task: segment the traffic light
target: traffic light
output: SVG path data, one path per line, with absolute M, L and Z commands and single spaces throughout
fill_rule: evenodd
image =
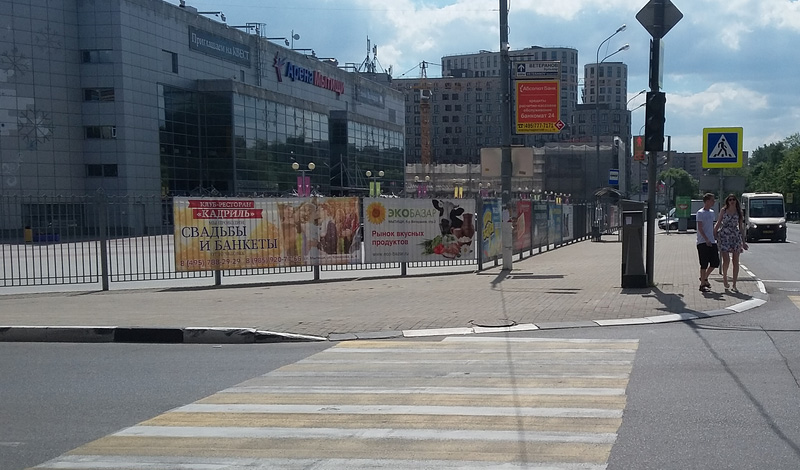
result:
M 645 153 L 644 136 L 640 135 L 636 135 L 638 136 L 633 136 L 633 157 L 634 161 L 645 161 Z
M 663 151 L 664 141 L 665 107 L 666 97 L 664 92 L 648 92 L 646 96 L 645 139 L 645 151 Z

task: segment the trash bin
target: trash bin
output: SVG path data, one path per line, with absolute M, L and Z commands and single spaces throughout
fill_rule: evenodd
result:
M 643 252 L 643 236 L 644 218 L 645 214 L 644 210 L 631 210 L 622 212 L 622 249 L 621 278 L 623 288 L 647 288 L 647 278 L 644 265 Z
M 24 242 L 27 243 L 32 243 L 33 241 L 33 232 L 30 226 L 26 226 L 24 229 Z

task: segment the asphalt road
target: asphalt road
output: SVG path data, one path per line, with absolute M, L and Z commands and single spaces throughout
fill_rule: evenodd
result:
M 0 470 L 20 470 L 43 462 L 88 442 L 155 416 L 170 409 L 199 399 L 253 377 L 298 360 L 331 346 L 331 343 L 306 343 L 214 346 L 204 345 L 39 343 L 0 343 Z
M 789 244 L 755 243 L 743 257 L 743 264 L 765 283 L 771 300 L 765 306 L 743 313 L 682 323 L 618 327 L 540 331 L 510 335 L 516 337 L 636 340 L 638 344 L 626 392 L 627 398 L 622 421 L 608 461 L 608 469 L 764 468 L 775 469 L 800 469 L 800 354 L 800 299 L 800 276 L 791 261 L 800 259 L 800 227 L 790 226 Z M 331 347 L 330 343 L 267 344 L 217 347 L 209 345 L 63 344 L 0 343 L 0 417 L 0 469 L 17 470 L 41 463 L 88 442 L 285 365 L 291 364 Z

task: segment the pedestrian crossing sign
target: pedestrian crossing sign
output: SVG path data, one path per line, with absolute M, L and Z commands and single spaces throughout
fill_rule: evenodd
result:
M 703 153 L 703 160 L 702 164 L 703 168 L 735 168 L 743 166 L 743 158 L 742 141 L 743 129 L 740 127 L 730 128 L 704 128 Z

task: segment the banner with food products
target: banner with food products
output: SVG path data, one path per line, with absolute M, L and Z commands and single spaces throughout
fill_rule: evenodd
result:
M 412 199 L 390 198 L 365 198 L 364 203 L 364 263 L 435 261 L 475 258 L 474 240 L 476 231 L 475 210 L 475 201 L 468 199 Z
M 503 219 L 501 199 L 497 198 L 483 199 L 482 212 L 480 216 L 481 224 L 481 241 L 483 253 L 483 261 L 494 259 L 502 256 L 502 221 Z
M 175 261 L 177 271 L 196 271 L 261 268 L 330 264 L 356 264 L 361 262 L 359 198 L 303 198 L 281 199 L 249 198 L 207 198 L 175 197 L 173 208 L 174 215 Z

